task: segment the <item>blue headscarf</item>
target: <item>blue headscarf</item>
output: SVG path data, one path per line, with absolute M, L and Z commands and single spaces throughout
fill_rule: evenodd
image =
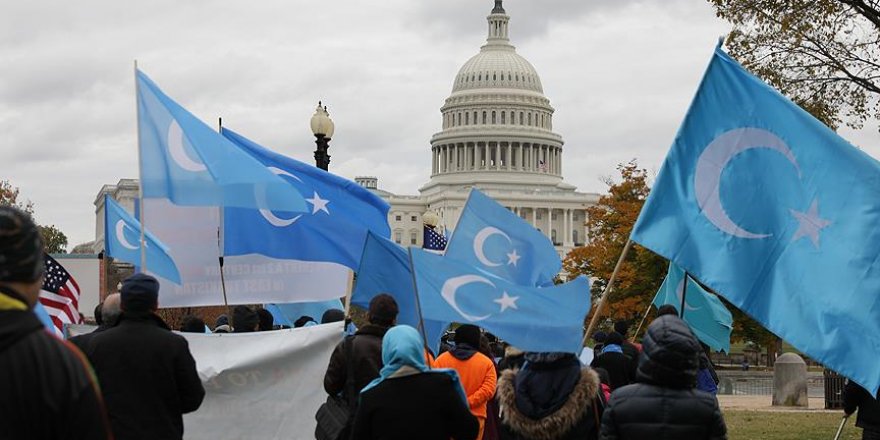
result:
M 415 328 L 405 325 L 397 325 L 388 330 L 383 337 L 382 348 L 382 356 L 383 366 L 378 377 L 366 386 L 361 392 L 364 392 L 376 386 L 393 375 L 401 368 L 405 366 L 411 367 L 421 373 L 436 373 L 450 375 L 462 399 L 466 405 L 467 400 L 456 371 L 451 369 L 431 369 L 425 363 L 425 351 L 423 339 Z

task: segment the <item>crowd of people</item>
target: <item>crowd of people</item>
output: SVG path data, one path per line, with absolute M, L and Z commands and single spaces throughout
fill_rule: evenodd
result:
M 475 440 L 652 439 L 726 439 L 728 434 L 716 396 L 718 380 L 706 350 L 672 308 L 661 307 L 639 344 L 627 340 L 629 329 L 622 321 L 609 333 L 596 332 L 590 366 L 574 353 L 525 352 L 507 345 L 474 325 L 458 325 L 435 358 L 416 329 L 397 323 L 398 305 L 392 296 L 379 294 L 369 304 L 368 323 L 342 339 L 330 357 L 323 384 L 328 396 L 341 396 L 351 411 L 342 434 L 332 440 L 438 439 Z M 183 439 L 183 414 L 198 410 L 206 394 L 187 343 L 157 315 L 159 283 L 150 275 L 136 274 L 123 282 L 119 293 L 108 295 L 96 313 L 100 325 L 94 332 L 62 341 L 46 330 L 32 310 L 38 300 L 44 274 L 43 243 L 38 229 L 29 216 L 14 208 L 0 206 L 0 373 L 0 439 Z M 856 422 L 866 439 L 880 439 L 880 402 L 867 391 L 850 381 L 845 391 L 845 414 L 859 412 Z M 222 315 L 212 332 L 266 331 L 276 328 L 269 312 L 238 305 L 232 312 L 232 322 Z M 209 330 L 200 318 L 187 317 L 180 330 L 204 333 Z M 331 310 L 321 318 L 322 323 L 346 319 L 341 310 Z M 315 320 L 304 316 L 302 327 Z

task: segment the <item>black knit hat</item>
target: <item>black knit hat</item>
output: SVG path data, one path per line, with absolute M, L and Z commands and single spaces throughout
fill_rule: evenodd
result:
M 156 308 L 158 304 L 158 294 L 160 286 L 158 281 L 154 277 L 142 273 L 138 273 L 129 277 L 123 281 L 120 291 L 121 299 L 121 306 L 124 312 L 129 314 L 150 312 Z
M 480 348 L 480 341 L 481 333 L 479 327 L 469 324 L 459 326 L 455 331 L 455 335 L 454 340 L 456 344 L 467 344 L 476 349 Z
M 44 272 L 43 242 L 38 228 L 29 215 L 14 207 L 2 206 L 0 210 L 0 281 L 15 282 L 34 282 L 41 278 Z
M 327 309 L 323 314 L 321 318 L 321 324 L 336 322 L 345 320 L 345 314 L 343 310 L 337 309 Z

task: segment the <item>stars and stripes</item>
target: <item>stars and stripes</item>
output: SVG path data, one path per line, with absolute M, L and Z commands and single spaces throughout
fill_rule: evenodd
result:
M 545 164 L 544 160 L 539 160 L 538 165 L 539 170 L 542 172 L 546 172 L 548 171 L 546 163 Z
M 82 323 L 78 308 L 78 303 L 80 295 L 80 289 L 73 277 L 54 259 L 49 254 L 44 254 L 46 271 L 40 295 L 40 302 L 46 309 L 56 329 L 56 333 L 63 333 L 63 324 Z
M 431 227 L 424 224 L 423 247 L 425 249 L 437 253 L 441 253 L 445 250 L 447 243 L 447 238 L 437 232 Z

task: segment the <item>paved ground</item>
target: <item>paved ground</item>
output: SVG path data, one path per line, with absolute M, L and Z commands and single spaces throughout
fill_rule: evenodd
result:
M 772 396 L 767 395 L 759 396 L 735 395 L 718 395 L 718 400 L 722 409 L 750 410 L 772 412 L 816 412 L 841 413 L 841 410 L 824 410 L 824 398 L 809 398 L 809 408 L 801 408 L 777 407 L 771 406 L 772 400 Z

